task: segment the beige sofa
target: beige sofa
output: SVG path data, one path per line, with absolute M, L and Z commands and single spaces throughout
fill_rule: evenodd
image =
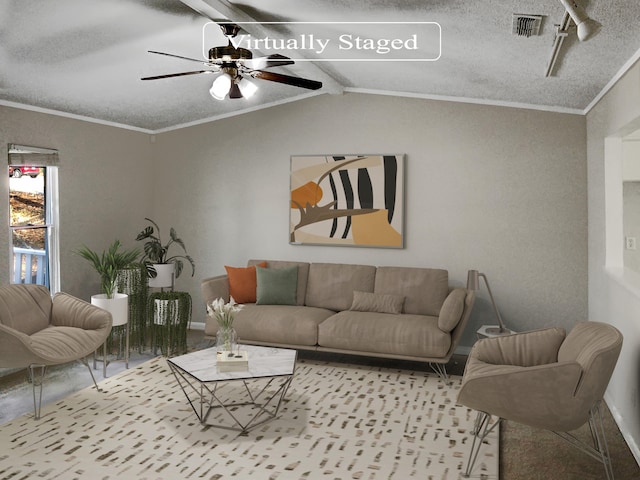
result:
M 256 303 L 245 304 L 235 318 L 234 325 L 241 342 L 253 344 L 421 361 L 444 364 L 451 358 L 466 325 L 474 302 L 474 292 L 461 288 L 450 288 L 448 281 L 448 271 L 440 269 L 397 267 L 380 267 L 364 265 L 278 261 L 267 261 L 267 269 L 297 269 L 297 282 L 293 305 L 275 305 Z M 228 302 L 230 296 L 228 275 L 222 275 L 202 280 L 202 296 L 207 304 L 219 297 Z M 218 326 L 213 318 L 207 317 L 205 335 L 215 336 Z M 254 266 L 261 260 L 250 260 L 247 265 Z M 262 287 L 258 276 L 258 291 Z

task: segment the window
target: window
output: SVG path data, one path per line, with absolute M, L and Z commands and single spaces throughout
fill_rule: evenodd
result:
M 15 145 L 9 145 L 9 196 L 12 264 L 11 283 L 29 283 L 45 285 L 54 293 L 60 290 L 58 232 L 58 159 L 57 152 L 53 150 Z
M 623 216 L 624 238 L 624 253 L 623 258 L 625 268 L 629 268 L 640 273 L 640 245 L 637 244 L 640 239 L 640 130 L 639 130 L 623 138 L 622 143 L 622 169 L 623 191 Z

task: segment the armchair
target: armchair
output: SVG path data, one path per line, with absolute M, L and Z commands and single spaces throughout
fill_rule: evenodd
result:
M 552 328 L 481 340 L 474 345 L 468 359 L 458 397 L 459 403 L 478 411 L 471 450 L 465 476 L 470 475 L 483 439 L 503 418 L 537 428 L 550 430 L 591 456 L 603 463 L 608 480 L 614 480 L 600 410 L 600 404 L 616 364 L 622 345 L 622 334 L 611 325 L 595 322 L 578 322 L 567 336 L 562 328 Z M 594 446 L 583 443 L 569 433 L 589 422 Z M 489 423 L 492 415 L 499 418 L 498 422 Z
M 110 313 L 65 293 L 58 293 L 52 298 L 47 288 L 39 285 L 25 285 L 20 284 L 0 286 L 0 367 L 27 368 L 33 386 L 34 408 L 34 415 L 36 419 L 40 418 L 43 380 L 47 366 L 63 364 L 79 359 L 89 370 L 95 386 L 99 390 L 86 358 L 104 343 L 111 330 L 112 320 Z

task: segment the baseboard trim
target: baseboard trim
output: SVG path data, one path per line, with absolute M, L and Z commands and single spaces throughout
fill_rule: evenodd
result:
M 455 350 L 454 352 L 455 354 L 460 355 L 469 356 L 472 347 L 462 346 L 458 346 Z
M 615 406 L 611 400 L 610 395 L 606 391 L 604 399 L 623 437 L 636 461 L 640 466 L 640 447 L 631 433 L 626 427 L 626 423 L 619 410 Z

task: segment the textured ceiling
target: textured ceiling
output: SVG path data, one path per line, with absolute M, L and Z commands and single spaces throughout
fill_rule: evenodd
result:
M 23 105 L 64 112 L 151 131 L 160 130 L 320 94 L 335 94 L 344 91 L 365 91 L 519 105 L 564 111 L 583 112 L 617 73 L 637 55 L 640 48 L 640 0 L 579 0 L 591 18 L 603 25 L 600 34 L 586 42 L 578 42 L 574 26 L 563 44 L 553 76 L 545 77 L 557 26 L 565 13 L 559 0 L 524 1 L 514 0 L 407 0 L 314 1 L 310 0 L 246 0 L 237 3 L 224 0 L 60 0 L 47 2 L 34 0 L 3 0 L 0 5 L 0 104 Z M 341 34 L 377 39 L 393 34 L 409 36 L 419 26 L 409 25 L 399 32 L 377 24 L 350 24 L 337 22 L 437 22 L 441 28 L 441 55 L 436 61 L 367 62 L 347 61 L 299 61 L 291 67 L 275 67 L 273 71 L 323 81 L 324 87 L 316 92 L 257 79 L 259 93 L 250 99 L 215 101 L 208 94 L 213 75 L 197 75 L 144 82 L 141 77 L 200 69 L 197 63 L 146 53 L 156 50 L 193 58 L 203 58 L 203 27 L 211 18 L 245 22 L 329 22 L 311 27 L 292 23 L 245 25 L 245 33 L 280 38 L 297 38 L 312 31 L 318 37 L 336 38 Z M 513 13 L 542 15 L 541 35 L 526 38 L 511 34 Z M 217 28 L 208 31 L 209 47 L 227 43 Z M 423 58 L 433 58 L 433 44 L 421 51 Z M 308 59 L 324 60 L 323 54 L 306 53 Z M 281 52 L 293 58 L 306 52 Z M 262 48 L 262 54 L 275 53 Z

